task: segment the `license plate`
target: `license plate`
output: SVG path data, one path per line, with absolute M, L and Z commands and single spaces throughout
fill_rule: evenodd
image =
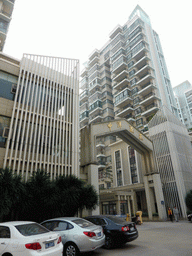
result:
M 100 232 L 96 235 L 98 235 L 99 238 L 101 236 L 101 232 Z
M 54 242 L 50 242 L 45 244 L 45 249 L 52 247 L 55 245 Z
M 130 231 L 134 231 L 135 229 L 136 228 L 132 227 L 131 226 Z

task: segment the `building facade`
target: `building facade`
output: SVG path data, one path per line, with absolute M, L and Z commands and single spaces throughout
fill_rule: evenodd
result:
M 188 80 L 182 83 L 173 88 L 173 90 L 175 97 L 177 105 L 179 117 L 181 121 L 187 128 L 189 131 L 192 127 L 192 87 Z
M 149 123 L 160 109 L 166 107 L 174 116 L 178 116 L 178 112 L 175 98 L 173 92 L 163 52 L 158 34 L 152 28 L 149 17 L 138 5 L 131 14 L 128 21 L 122 26 L 116 26 L 109 36 L 109 40 L 100 50 L 96 49 L 91 53 L 84 69 L 81 74 L 81 86 L 82 92 L 80 95 L 80 128 L 92 123 L 112 120 L 122 118 L 126 119 L 130 124 L 143 132 L 149 136 Z M 114 136 L 108 136 L 98 140 L 97 153 L 97 157 L 99 168 L 99 177 L 100 195 L 102 195 L 102 204 L 100 210 L 105 209 L 105 213 L 109 213 L 114 212 L 114 205 L 116 205 L 118 214 L 125 214 L 128 208 L 134 213 L 138 210 L 146 211 L 147 207 L 144 198 L 146 193 L 143 181 L 141 166 L 142 159 L 135 150 Z M 130 186 L 118 192 L 117 200 L 111 199 L 107 201 L 108 196 L 103 189 L 109 189 L 111 186 L 111 191 L 128 186 Z M 128 206 L 129 202 L 125 203 L 128 197 L 132 198 L 132 206 Z M 111 181 L 109 179 L 108 170 L 112 170 Z M 153 213 L 157 215 L 157 210 L 154 206 Z M 155 198 L 153 191 L 150 196 Z M 127 191 L 131 191 L 128 196 Z M 122 207 L 120 201 L 122 197 Z
M 79 177 L 79 136 L 77 123 L 79 119 L 78 113 L 79 87 L 79 60 L 24 54 L 21 61 L 15 59 L 1 53 L 1 61 L 0 72 L 1 76 L 0 83 L 0 112 L 1 125 L 0 134 L 0 139 L 1 143 L 0 148 L 0 167 L 7 168 L 11 168 L 15 173 L 20 174 L 27 180 L 34 170 L 43 169 L 49 174 L 52 179 L 59 175 L 66 175 L 73 174 Z
M 1 0 L 0 3 L 0 51 L 3 51 L 4 46 L 6 38 L 8 31 L 9 25 L 11 20 L 13 9 L 14 8 L 15 0 Z

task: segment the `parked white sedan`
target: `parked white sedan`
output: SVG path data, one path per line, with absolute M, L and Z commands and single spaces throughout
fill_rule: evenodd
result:
M 61 238 L 57 233 L 51 232 L 47 229 L 39 224 L 34 222 L 22 221 L 16 221 L 14 222 L 8 222 L 0 223 L 0 255 L 3 256 L 44 256 L 62 256 L 63 250 L 63 246 L 61 242 Z
M 85 252 L 92 251 L 104 245 L 105 243 L 105 236 L 103 232 L 103 228 L 100 226 L 95 225 L 92 223 L 84 219 L 76 217 L 59 217 L 61 218 L 57 218 L 45 221 L 41 224 L 50 230 L 56 232 L 61 236 L 64 247 L 64 255 L 69 256 L 75 256 L 80 252 Z

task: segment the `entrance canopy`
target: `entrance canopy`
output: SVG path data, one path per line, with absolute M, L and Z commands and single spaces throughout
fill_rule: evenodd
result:
M 96 163 L 96 137 L 99 137 L 113 135 L 117 136 L 125 142 L 132 147 L 139 153 L 144 156 L 144 158 L 146 169 L 146 173 L 152 172 L 153 166 L 153 161 L 152 156 L 153 146 L 152 141 L 148 138 L 141 132 L 134 127 L 127 121 L 124 119 L 115 120 L 108 122 L 104 122 L 100 123 L 92 124 L 81 129 L 81 166 L 84 166 L 90 164 Z

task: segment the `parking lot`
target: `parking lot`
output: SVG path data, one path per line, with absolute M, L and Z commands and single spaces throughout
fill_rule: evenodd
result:
M 192 223 L 187 221 L 172 222 L 166 221 L 168 222 L 145 222 L 141 225 L 137 225 L 139 233 L 139 237 L 134 241 L 127 244 L 120 248 L 116 248 L 111 250 L 107 250 L 102 248 L 88 254 L 88 255 L 99 256 L 104 255 L 113 256 L 114 255 L 123 256 L 127 255 L 136 256 L 192 256 Z

